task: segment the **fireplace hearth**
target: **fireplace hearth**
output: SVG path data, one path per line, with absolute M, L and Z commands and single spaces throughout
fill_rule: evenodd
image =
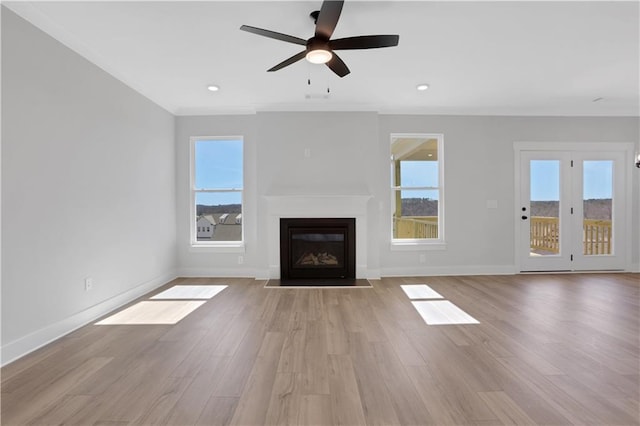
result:
M 355 279 L 355 218 L 280 218 L 280 250 L 281 280 L 318 279 L 338 279 L 351 280 Z

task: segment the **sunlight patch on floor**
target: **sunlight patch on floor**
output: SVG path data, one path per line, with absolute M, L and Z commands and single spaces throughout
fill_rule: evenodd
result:
M 412 300 L 419 299 L 443 299 L 444 297 L 438 293 L 426 284 L 413 284 L 411 285 L 401 285 L 402 289 L 408 297 L 408 298 Z
M 421 316 L 428 325 L 443 325 L 466 324 L 480 324 L 477 320 L 465 312 L 449 301 L 445 300 L 439 300 L 435 301 L 415 301 L 411 302 Z
M 191 300 L 206 299 L 211 299 L 227 287 L 227 285 L 176 285 L 150 298 L 151 300 L 168 299 L 187 299 Z
M 171 325 L 176 323 L 194 311 L 205 303 L 205 301 L 142 301 L 111 316 L 103 320 L 96 323 L 96 325 L 149 325 L 160 324 Z

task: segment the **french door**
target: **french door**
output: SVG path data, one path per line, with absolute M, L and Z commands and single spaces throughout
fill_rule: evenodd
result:
M 520 271 L 625 270 L 627 241 L 625 219 L 626 214 L 624 152 L 574 151 L 520 151 L 520 191 L 518 211 L 519 231 Z

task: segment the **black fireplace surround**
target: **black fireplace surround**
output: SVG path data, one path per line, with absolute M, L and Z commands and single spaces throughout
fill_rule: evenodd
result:
M 280 250 L 281 280 L 318 279 L 355 279 L 355 218 L 280 218 Z

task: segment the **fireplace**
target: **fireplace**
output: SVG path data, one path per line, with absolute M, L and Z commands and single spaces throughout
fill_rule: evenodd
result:
M 355 218 L 280 218 L 280 252 L 281 280 L 312 279 L 355 279 Z

